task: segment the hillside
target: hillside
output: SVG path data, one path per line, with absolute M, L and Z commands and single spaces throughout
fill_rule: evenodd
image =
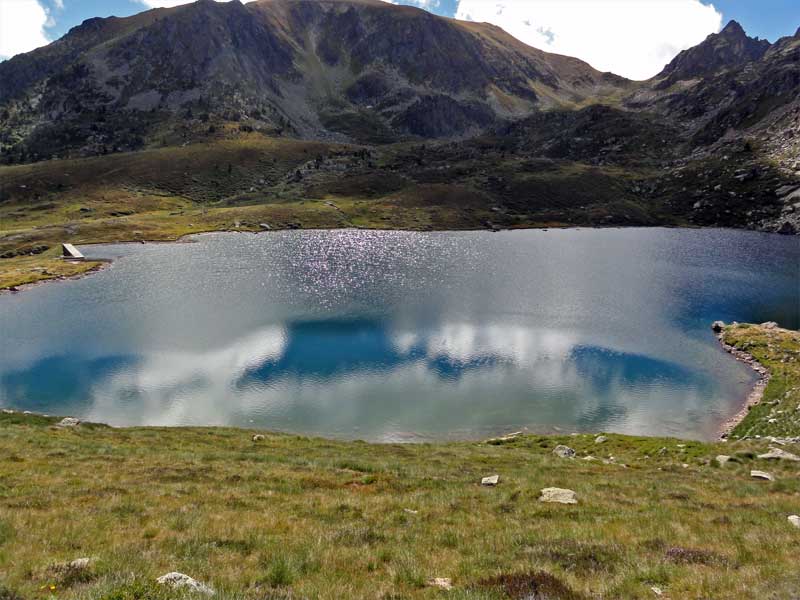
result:
M 761 413 L 745 427 L 749 432 L 759 423 L 782 432 L 784 439 L 762 438 L 711 444 L 618 436 L 513 436 L 480 443 L 385 445 L 332 441 L 229 429 L 115 429 L 100 425 L 58 426 L 59 418 L 0 413 L 0 577 L 0 595 L 7 600 L 39 597 L 134 600 L 196 596 L 156 584 L 156 578 L 173 571 L 184 573 L 215 589 L 217 598 L 439 598 L 580 600 L 642 598 L 795 598 L 800 585 L 795 565 L 799 531 L 787 517 L 798 514 L 797 462 L 759 457 L 772 447 L 798 455 L 796 414 L 799 390 L 797 333 L 745 325 L 725 330 L 726 340 L 749 349 L 774 372 L 763 405 L 781 423 L 772 426 Z M 551 486 L 575 491 L 578 504 L 542 503 L 540 491 Z M 574 449 L 575 458 L 562 458 L 553 452 L 559 444 Z M 499 474 L 498 486 L 481 486 L 481 478 Z M 752 477 L 752 470 L 769 472 L 773 482 Z
M 134 150 L 175 140 L 201 138 L 212 127 L 228 121 L 262 131 L 310 138 L 369 141 L 461 135 L 482 129 L 504 118 L 513 118 L 550 106 L 571 106 L 618 91 L 623 79 L 601 74 L 579 60 L 553 55 L 523 45 L 496 27 L 441 18 L 422 10 L 396 6 L 375 0 L 262 0 L 245 4 L 204 0 L 172 9 L 154 10 L 124 19 L 94 19 L 74 29 L 56 43 L 0 64 L 1 144 L 19 160 Z

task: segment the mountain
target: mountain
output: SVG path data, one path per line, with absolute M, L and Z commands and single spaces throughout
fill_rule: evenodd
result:
M 443 18 L 419 9 L 372 0 L 259 0 L 247 4 L 202 0 L 178 7 L 152 10 L 127 18 L 90 19 L 48 46 L 0 63 L 0 150 L 6 184 L 0 191 L 0 215 L 20 230 L 56 218 L 56 229 L 0 237 L 0 254 L 15 256 L 58 239 L 74 239 L 74 231 L 127 231 L 136 215 L 160 208 L 159 219 L 177 221 L 185 202 L 219 212 L 206 228 L 244 226 L 226 211 L 248 206 L 274 207 L 298 199 L 335 203 L 337 214 L 280 213 L 280 223 L 296 226 L 509 227 L 540 225 L 686 225 L 740 227 L 789 233 L 800 231 L 800 71 L 800 32 L 772 43 L 748 37 L 736 21 L 679 55 L 650 81 L 636 82 L 596 70 L 583 61 L 530 48 L 493 25 Z M 103 233 L 102 239 L 165 235 L 194 229 L 154 226 L 151 219 L 128 235 Z M 49 160 L 84 157 L 84 162 Z
M 748 37 L 741 25 L 735 21 L 730 21 L 720 33 L 709 35 L 707 39 L 699 45 L 680 52 L 656 77 L 657 87 L 664 88 L 677 82 L 712 76 L 723 70 L 744 65 L 750 62 L 760 60 L 771 46 L 768 41 Z
M 75 152 L 93 154 L 114 149 L 134 149 L 157 142 L 157 136 L 198 136 L 203 127 L 185 122 L 196 115 L 203 123 L 222 121 L 295 136 L 342 140 L 387 141 L 408 137 L 443 137 L 476 132 L 503 119 L 521 117 L 541 108 L 572 107 L 616 92 L 626 81 L 597 71 L 578 59 L 549 54 L 526 46 L 495 26 L 445 19 L 422 10 L 371 0 L 263 0 L 250 3 L 201 1 L 171 9 L 152 10 L 126 19 L 91 19 L 52 45 L 0 63 L 3 144 L 14 149 L 21 141 L 29 158 Z

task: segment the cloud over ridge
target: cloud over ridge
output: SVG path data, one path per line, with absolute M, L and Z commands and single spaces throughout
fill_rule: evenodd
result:
M 580 58 L 601 71 L 609 71 L 633 79 L 646 79 L 655 75 L 678 53 L 703 41 L 707 35 L 718 32 L 722 25 L 722 14 L 711 4 L 706 4 L 698 0 L 650 0 L 646 2 L 626 0 L 460 0 L 455 15 L 458 19 L 492 23 L 502 28 L 518 39 L 541 50 Z
M 44 29 L 49 23 L 50 18 L 46 9 L 36 0 L 0 0 L 0 59 L 9 58 L 17 54 L 27 52 L 49 43 Z

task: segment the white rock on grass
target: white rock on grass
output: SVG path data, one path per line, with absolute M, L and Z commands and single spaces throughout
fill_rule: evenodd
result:
M 255 434 L 257 435 L 253 435 L 252 440 L 254 442 L 258 442 L 263 441 L 265 440 L 265 436 L 260 434 Z
M 92 563 L 92 558 L 84 557 L 73 560 L 67 564 L 68 568 L 75 571 L 84 570 L 90 567 Z
M 448 590 L 448 591 L 453 589 L 452 580 L 449 578 L 434 578 L 428 581 L 428 586 L 432 587 L 436 587 L 443 590 Z
M 795 527 L 800 528 L 800 516 L 796 515 L 792 515 L 788 517 L 788 521 Z
M 608 439 L 606 436 L 602 435 L 599 436 L 595 438 L 595 443 L 598 444 L 604 443 L 609 440 Z
M 79 574 L 89 569 L 94 561 L 92 558 L 82 557 L 68 562 L 51 565 L 48 570 L 52 573 L 63 576 Z
M 771 448 L 770 451 L 764 454 L 758 455 L 758 459 L 771 460 L 784 460 L 796 462 L 800 462 L 800 456 L 791 453 L 777 448 Z
M 211 596 L 215 594 L 214 590 L 208 586 L 184 574 L 176 572 L 170 572 L 156 579 L 158 584 L 165 585 L 175 589 L 180 589 L 185 588 L 191 591 L 200 593 Z
M 60 427 L 76 427 L 81 423 L 78 419 L 71 417 L 64 417 L 57 425 Z
M 482 478 L 481 483 L 482 486 L 491 486 L 489 487 L 496 486 L 499 482 L 499 475 L 493 475 L 486 477 Z
M 545 488 L 541 490 L 539 501 L 551 503 L 572 504 L 577 504 L 578 502 L 576 493 L 572 490 L 559 488 Z
M 553 453 L 558 456 L 562 458 L 573 458 L 575 455 L 575 450 L 567 446 L 563 445 L 559 445 L 554 449 Z
M 774 477 L 770 473 L 758 470 L 751 470 L 750 475 L 753 478 L 761 479 L 763 480 L 774 481 Z
M 717 455 L 715 459 L 717 463 L 721 466 L 723 466 L 732 459 L 731 458 L 731 457 L 727 455 Z

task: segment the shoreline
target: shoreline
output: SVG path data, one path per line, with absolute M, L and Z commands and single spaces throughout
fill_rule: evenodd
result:
M 772 376 L 771 372 L 765 367 L 752 355 L 729 344 L 725 340 L 725 325 L 721 324 L 721 330 L 717 330 L 721 322 L 716 322 L 712 327 L 723 351 L 729 354 L 737 361 L 749 366 L 758 375 L 758 379 L 746 397 L 743 405 L 735 414 L 722 423 L 718 431 L 717 440 L 727 440 L 736 427 L 741 424 L 753 407 L 759 405 L 763 399 L 768 384 Z
M 263 229 L 213 229 L 187 232 L 173 239 L 142 239 L 90 242 L 75 244 L 80 247 L 114 245 L 196 243 L 200 240 L 190 240 L 190 238 L 216 234 L 237 233 L 255 235 L 292 231 L 344 231 L 349 230 L 362 231 L 422 233 L 443 233 L 478 232 L 495 233 L 525 231 L 535 231 L 546 232 L 551 230 L 556 231 L 655 229 L 683 229 L 691 231 L 708 230 L 734 231 L 755 233 L 765 235 L 783 235 L 753 229 L 729 227 L 707 227 L 687 225 L 633 225 L 629 226 L 613 225 L 588 225 L 554 224 L 545 226 L 527 226 L 499 229 L 477 228 L 453 229 L 430 229 L 400 228 L 384 229 L 349 226 L 345 227 L 313 227 L 298 229 L 287 228 Z M 112 263 L 114 259 L 86 257 L 86 262 L 101 263 L 75 275 L 49 277 L 30 282 L 0 287 L 0 296 L 9 293 L 13 294 L 22 292 L 31 287 L 51 282 L 76 280 L 100 271 Z

